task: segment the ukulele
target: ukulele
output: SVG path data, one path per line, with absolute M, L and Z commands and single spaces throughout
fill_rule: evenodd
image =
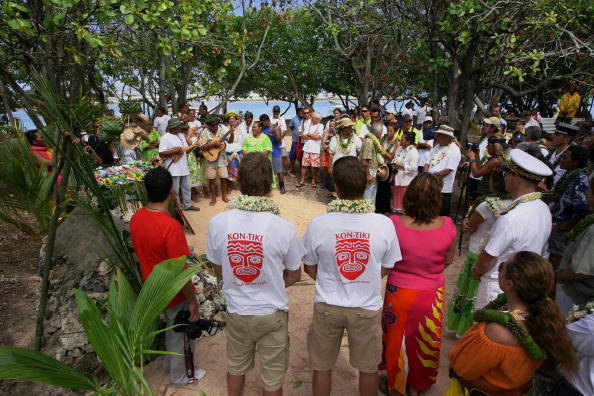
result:
M 234 132 L 234 129 L 230 129 L 222 138 L 217 137 L 211 138 L 213 139 L 205 138 L 201 139 L 197 142 L 195 144 L 197 148 L 200 148 L 203 155 L 207 161 L 211 162 L 216 161 L 218 157 L 220 152 L 226 148 L 226 143 L 231 134 Z M 206 145 L 215 142 L 219 142 L 221 146 L 217 147 L 212 147 L 206 150 L 201 149 L 202 146 Z

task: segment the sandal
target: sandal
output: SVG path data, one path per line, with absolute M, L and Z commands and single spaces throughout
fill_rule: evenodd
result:
M 317 183 L 311 183 L 311 187 L 313 188 L 317 188 Z
M 305 184 L 303 183 L 297 183 L 296 186 L 298 188 L 305 186 Z

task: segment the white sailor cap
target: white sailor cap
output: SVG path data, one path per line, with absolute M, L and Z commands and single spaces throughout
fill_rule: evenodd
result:
M 541 181 L 546 177 L 551 176 L 553 172 L 549 166 L 535 157 L 520 149 L 512 149 L 509 154 L 509 157 L 505 159 L 505 163 L 504 167 L 506 171 L 509 171 L 521 177 L 537 183 Z

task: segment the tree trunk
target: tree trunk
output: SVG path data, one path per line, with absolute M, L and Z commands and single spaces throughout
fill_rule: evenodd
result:
M 163 54 L 160 54 L 159 59 L 159 78 L 158 82 L 159 94 L 159 105 L 166 109 L 168 108 L 167 95 L 167 90 L 166 86 L 167 82 L 167 72 L 166 68 L 167 68 L 165 57 Z
M 42 341 L 49 286 L 49 276 L 53 259 L 53 255 L 58 224 L 60 216 L 62 212 L 62 204 L 68 184 L 68 180 L 71 167 L 68 161 L 62 158 L 63 168 L 63 176 L 62 181 L 59 187 L 54 189 L 54 200 L 55 204 L 54 211 L 49 226 L 46 245 L 45 255 L 43 259 L 40 293 L 36 322 L 34 346 L 36 350 L 40 350 L 42 346 Z M 70 138 L 63 138 L 64 157 L 72 155 L 72 146 L 70 143 Z M 60 171 L 61 166 L 56 168 L 56 172 Z
M 0 78 L 0 95 L 2 99 L 4 110 L 5 113 L 11 126 L 16 127 L 16 123 L 11 109 L 5 87 L 4 83 Z

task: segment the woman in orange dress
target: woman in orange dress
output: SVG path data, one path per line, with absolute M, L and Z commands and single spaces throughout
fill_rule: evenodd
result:
M 561 313 L 555 304 L 547 297 L 554 288 L 555 280 L 552 264 L 533 252 L 521 251 L 500 266 L 499 285 L 504 293 L 481 310 L 476 312 L 474 318 L 478 323 L 469 329 L 464 335 L 449 351 L 451 384 L 446 395 L 462 395 L 462 389 L 477 389 L 492 396 L 522 396 L 530 390 L 534 374 L 547 356 L 566 369 L 572 371 L 576 366 L 576 353 L 567 333 Z

